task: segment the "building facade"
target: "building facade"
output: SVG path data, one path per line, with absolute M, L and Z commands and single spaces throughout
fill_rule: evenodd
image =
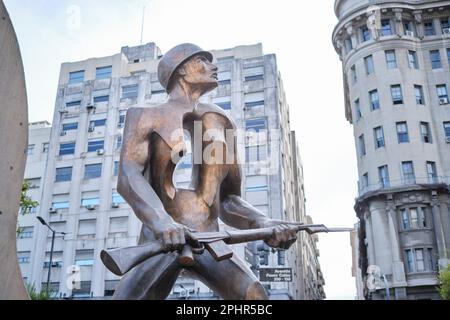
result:
M 42 194 L 39 213 L 55 231 L 66 233 L 56 237 L 50 282 L 61 297 L 105 297 L 113 294 L 119 278 L 106 270 L 100 259 L 100 250 L 137 244 L 141 224 L 129 206 L 116 191 L 119 158 L 126 112 L 131 106 L 164 102 L 168 95 L 158 81 L 156 71 L 161 52 L 154 42 L 139 46 L 122 48 L 121 52 L 112 56 L 62 64 L 61 69 L 46 168 L 42 175 Z M 212 51 L 219 69 L 219 87 L 204 97 L 203 101 L 217 104 L 233 118 L 238 128 L 252 133 L 238 138 L 238 147 L 241 159 L 245 159 L 242 195 L 253 205 L 272 218 L 293 221 L 311 220 L 305 214 L 302 166 L 294 133 L 289 128 L 289 111 L 276 61 L 275 55 L 263 55 L 261 44 Z M 291 268 L 292 282 L 264 282 L 272 299 L 324 299 L 323 280 L 317 256 L 317 237 L 311 237 L 305 233 L 289 251 L 270 251 L 262 242 L 235 246 L 234 250 L 241 258 L 246 260 L 257 276 L 262 268 Z M 49 263 L 51 240 L 46 226 L 35 224 L 35 235 L 32 256 L 26 277 L 38 287 L 46 281 L 46 267 Z M 181 274 L 168 299 L 214 299 L 216 295 L 200 282 L 187 278 Z M 178 187 L 185 188 L 189 186 L 192 156 L 188 153 L 177 165 L 173 180 Z
M 449 264 L 450 226 L 450 198 L 449 194 L 450 170 L 450 108 L 449 102 L 450 76 L 450 1 L 424 1 L 410 0 L 400 1 L 336 0 L 335 11 L 339 21 L 333 32 L 333 44 L 342 61 L 346 118 L 353 125 L 357 158 L 359 179 L 355 210 L 359 219 L 356 230 L 352 235 L 352 243 L 355 251 L 353 272 L 357 280 L 358 298 L 373 299 L 439 299 L 436 289 L 438 270 Z

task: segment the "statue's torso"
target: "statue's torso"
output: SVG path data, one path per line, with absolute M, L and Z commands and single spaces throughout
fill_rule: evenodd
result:
M 191 228 L 200 231 L 213 231 L 218 230 L 218 218 L 220 207 L 220 192 L 221 184 L 228 172 L 230 166 L 226 162 L 226 148 L 225 129 L 234 129 L 232 122 L 224 112 L 214 105 L 200 104 L 191 112 L 176 110 L 171 110 L 169 105 L 146 108 L 142 115 L 146 119 L 140 119 L 150 123 L 148 165 L 144 174 L 160 199 L 164 207 L 174 220 Z M 175 154 L 174 160 L 178 161 L 186 152 L 186 143 L 184 139 L 183 130 L 189 131 L 191 137 L 191 144 L 193 152 L 197 146 L 201 149 L 201 154 L 211 154 L 216 157 L 210 161 L 201 156 L 201 163 L 195 157 L 192 180 L 193 190 L 183 189 L 177 189 L 173 182 L 173 175 L 177 163 L 173 161 L 171 154 Z M 211 141 L 192 141 L 199 140 L 210 129 L 216 129 L 215 133 L 220 135 L 215 136 L 215 150 L 211 152 L 212 148 Z M 228 146 L 230 153 L 235 151 L 235 146 Z M 194 124 L 197 120 L 197 124 L 196 135 L 194 131 Z M 201 126 L 201 131 L 199 136 L 198 131 Z

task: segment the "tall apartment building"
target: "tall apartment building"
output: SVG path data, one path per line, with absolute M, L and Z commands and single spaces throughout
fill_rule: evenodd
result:
M 119 158 L 126 112 L 130 106 L 160 103 L 168 96 L 158 81 L 156 71 L 161 52 L 154 43 L 133 47 L 123 47 L 120 53 L 111 56 L 64 64 L 61 68 L 46 168 L 42 176 L 42 195 L 39 213 L 55 231 L 66 233 L 55 238 L 51 278 L 52 287 L 63 297 L 103 297 L 112 295 L 120 279 L 105 269 L 99 257 L 101 249 L 133 245 L 137 243 L 141 225 L 129 206 L 116 191 Z M 312 221 L 305 213 L 302 167 L 294 132 L 289 128 L 289 111 L 274 55 L 263 55 L 262 46 L 258 44 L 222 50 L 212 51 L 219 69 L 219 87 L 204 97 L 204 101 L 217 104 L 233 117 L 239 129 L 262 133 L 242 138 L 238 144 L 240 156 L 245 159 L 242 193 L 248 201 L 270 217 L 292 221 Z M 317 257 L 317 237 L 311 237 L 305 233 L 288 252 L 271 252 L 261 243 L 235 246 L 235 252 L 248 261 L 255 273 L 265 267 L 284 267 L 292 269 L 292 282 L 264 282 L 272 299 L 321 299 L 325 297 L 323 287 L 324 283 Z M 51 242 L 47 227 L 36 223 L 31 262 L 24 276 L 39 288 L 46 280 Z M 217 298 L 204 284 L 181 276 L 171 292 L 170 299 L 187 298 Z M 174 181 L 178 187 L 187 187 L 189 183 L 192 158 L 189 154 L 177 165 Z M 70 289 L 71 280 L 81 283 L 79 288 Z
M 436 287 L 438 270 L 449 264 L 450 228 L 450 108 L 449 99 L 450 77 L 450 1 L 424 1 L 410 0 L 400 1 L 336 0 L 335 11 L 339 21 L 333 32 L 333 43 L 342 61 L 343 67 L 346 118 L 353 125 L 358 164 L 359 192 L 354 208 L 360 221 L 352 238 L 356 259 L 353 270 L 357 280 L 359 298 L 374 299 L 439 299 Z

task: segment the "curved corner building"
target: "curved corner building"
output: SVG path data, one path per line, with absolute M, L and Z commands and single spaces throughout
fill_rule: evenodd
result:
M 450 1 L 416 0 L 395 1 L 381 0 L 335 0 L 335 11 L 339 21 L 333 32 L 333 44 L 342 61 L 343 68 L 345 99 L 345 116 L 353 126 L 357 153 L 359 182 L 355 210 L 359 219 L 357 238 L 359 242 L 355 254 L 358 260 L 357 286 L 359 298 L 370 299 L 440 299 L 436 289 L 438 271 L 449 264 L 450 234 L 450 106 L 449 102 L 450 78 Z

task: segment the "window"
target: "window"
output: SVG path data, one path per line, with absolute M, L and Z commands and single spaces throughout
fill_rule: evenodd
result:
M 414 69 L 419 69 L 417 55 L 418 54 L 414 51 L 409 50 L 408 53 L 408 62 L 409 68 Z
M 420 128 L 422 139 L 423 142 L 428 143 L 432 143 L 432 138 L 430 130 L 429 123 L 427 122 L 420 122 Z
M 231 110 L 231 103 L 229 100 L 228 102 L 224 102 L 216 103 L 218 106 L 224 110 Z
M 262 74 L 258 74 L 260 75 L 254 75 L 246 76 L 244 77 L 244 81 L 246 82 L 250 81 L 263 80 L 264 78 Z
M 450 122 L 445 122 L 443 123 L 445 136 L 447 138 L 450 138 Z
M 96 152 L 97 150 L 104 149 L 104 140 L 89 140 L 88 143 L 87 152 Z
M 391 23 L 389 19 L 385 19 L 381 20 L 381 28 L 380 32 L 382 36 L 387 36 L 392 35 L 392 30 Z
M 84 179 L 89 179 L 98 178 L 101 176 L 102 168 L 102 164 L 100 163 L 98 164 L 91 164 L 85 165 L 85 170 Z
M 401 104 L 403 104 L 403 99 L 401 87 L 400 85 L 392 85 L 391 88 L 391 94 L 393 102 L 394 105 Z
M 123 197 L 116 191 L 113 191 L 112 194 L 112 203 L 118 203 L 116 204 L 125 203 L 125 201 Z
M 252 146 L 246 147 L 246 163 L 252 163 L 256 162 L 265 161 L 267 158 L 267 149 L 265 145 L 254 145 L 256 146 Z
M 119 128 L 123 128 L 125 123 L 126 117 L 126 112 L 127 111 L 123 110 L 119 112 L 119 117 L 118 126 Z
M 358 121 L 362 116 L 360 105 L 360 102 L 358 98 L 355 102 L 355 108 L 356 120 Z
M 79 83 L 84 81 L 84 70 L 79 70 L 81 71 L 70 72 L 69 75 L 69 84 L 72 84 Z
M 385 52 L 386 62 L 388 70 L 389 69 L 393 69 L 397 68 L 397 64 L 395 50 L 388 50 L 386 51 Z
M 230 85 L 231 83 L 231 72 L 227 71 L 223 72 L 219 72 L 218 75 L 218 84 L 221 85 Z
M 96 79 L 106 79 L 111 77 L 112 71 L 112 66 L 106 66 L 104 67 L 100 67 L 96 68 Z
M 245 108 L 251 108 L 253 107 L 264 106 L 264 93 L 262 90 L 261 92 L 249 93 L 245 94 L 244 100 L 245 102 Z
M 379 97 L 378 92 L 376 89 L 369 92 L 369 96 L 370 106 L 372 111 L 376 110 L 380 108 Z
M 434 263 L 433 254 L 433 248 L 417 248 L 405 250 L 405 252 L 407 263 L 407 273 L 420 272 L 435 271 L 436 267 Z
M 68 209 L 69 207 L 69 194 L 55 194 L 53 196 L 51 208 L 54 209 Z
M 43 143 L 42 146 L 42 152 L 44 153 L 48 153 L 49 149 L 49 143 Z
M 122 99 L 131 98 L 137 98 L 138 94 L 138 84 L 133 84 L 135 85 L 131 85 L 123 86 L 122 89 Z
M 369 184 L 368 173 L 364 173 L 366 174 L 363 174 L 361 182 L 361 186 L 363 190 L 367 188 Z
M 447 35 L 450 34 L 450 18 L 448 17 L 440 19 L 442 33 Z
M 363 133 L 360 137 L 359 135 L 358 141 L 359 139 L 359 144 L 360 156 L 362 156 L 366 154 L 366 150 L 365 145 L 364 137 Z
M 19 229 L 17 233 L 17 238 L 20 239 L 28 239 L 33 237 L 34 229 L 34 227 L 30 226 L 32 227 L 24 227 Z
M 116 142 L 116 150 L 120 150 L 122 146 L 122 137 L 120 134 L 118 137 L 117 135 Z
M 415 175 L 412 161 L 406 161 L 402 162 L 402 167 L 403 179 L 405 184 L 415 184 Z
M 268 191 L 267 176 L 263 175 L 254 175 L 252 176 L 247 176 L 245 180 L 246 199 L 250 204 L 255 205 L 266 205 L 268 202 Z
M 90 121 L 88 130 L 91 131 L 92 131 L 96 128 L 95 127 L 105 126 L 106 124 L 106 119 L 96 119 L 98 120 L 94 120 Z
M 360 28 L 361 32 L 361 42 L 365 42 L 371 40 L 371 33 L 367 26 L 364 26 Z
M 61 168 L 56 168 L 56 171 L 55 182 L 71 181 L 72 175 L 72 167 L 63 167 Z
M 64 123 L 62 126 L 62 130 L 64 131 L 77 130 L 78 128 L 78 123 L 76 122 L 72 123 Z
M 346 52 L 349 53 L 353 48 L 353 46 L 352 41 L 350 37 L 349 37 L 345 39 L 345 44 Z
M 450 48 L 448 49 L 447 50 L 447 57 L 448 63 L 450 66 Z
M 79 289 L 74 288 L 72 291 L 72 296 L 77 298 L 84 297 L 84 298 L 92 296 L 91 295 L 91 281 L 80 281 L 80 289 Z M 140 62 L 138 58 L 137 61 L 135 59 L 135 62 Z
M 438 99 L 440 104 L 446 104 L 449 102 L 448 98 L 448 94 L 446 85 L 444 84 L 442 85 L 437 85 L 436 87 Z
M 426 208 L 424 207 L 411 207 L 409 208 L 405 208 L 401 209 L 401 213 L 403 230 L 409 230 L 423 228 L 427 227 L 426 218 Z
M 16 253 L 18 254 L 17 255 L 18 263 L 22 264 L 31 262 L 30 261 L 30 256 L 31 252 L 29 251 L 20 251 Z
M 432 20 L 428 21 L 425 21 L 424 24 L 424 30 L 425 36 L 431 36 L 436 35 L 436 31 L 434 27 L 434 24 Z
M 398 143 L 405 143 L 409 142 L 409 136 L 408 132 L 407 123 L 405 122 L 397 122 L 396 125 L 398 139 Z
M 432 69 L 437 69 L 442 68 L 442 66 L 440 52 L 439 50 L 433 50 L 431 51 L 430 52 L 430 57 Z
M 414 85 L 414 90 L 416 102 L 416 104 L 420 105 L 424 105 L 425 103 L 423 91 L 423 87 L 419 85 Z
M 412 272 L 414 271 L 414 267 L 413 256 L 412 250 L 406 250 L 405 253 L 406 253 L 407 269 L 408 272 Z
M 369 75 L 374 73 L 374 64 L 372 55 L 365 57 L 364 60 L 366 69 L 366 73 Z
M 76 250 L 75 257 L 75 265 L 80 266 L 92 266 L 94 263 L 94 250 Z
M 114 161 L 114 176 L 118 176 L 119 166 L 119 161 Z
M 33 155 L 34 153 L 35 146 L 33 143 L 32 145 L 28 145 L 27 152 L 28 157 L 29 155 Z
M 93 98 L 93 102 L 96 103 L 108 102 L 109 100 L 109 95 L 105 95 L 101 96 L 97 96 Z
M 356 84 L 357 82 L 357 77 L 356 68 L 354 64 L 351 68 L 351 74 L 352 84 Z
M 383 165 L 383 166 L 378 167 L 378 171 L 380 183 L 383 189 L 384 188 L 388 188 L 390 185 L 389 177 L 388 166 L 387 165 Z
M 375 149 L 377 149 L 385 146 L 385 142 L 383 128 L 380 126 L 373 129 L 374 131 L 375 145 Z
M 68 143 L 62 143 L 60 144 L 60 148 L 59 155 L 69 155 L 74 154 L 75 150 L 75 142 L 70 142 Z
M 436 163 L 431 161 L 427 161 L 426 164 L 427 173 L 428 179 L 430 183 L 437 183 L 438 181 L 437 169 L 436 168 Z
M 81 105 L 81 100 L 77 100 L 77 101 L 66 102 L 66 107 L 76 107 Z
M 82 206 L 84 207 L 89 206 L 94 206 L 99 205 L 99 197 L 94 197 L 92 198 L 82 198 L 81 205 Z
M 404 20 L 403 24 L 404 28 L 405 35 L 415 36 L 414 35 L 414 26 L 412 22 L 407 20 Z
M 246 120 L 246 130 L 249 131 L 254 131 L 258 132 L 267 130 L 266 124 L 266 120 L 263 118 L 252 118 L 254 119 L 250 119 Z

